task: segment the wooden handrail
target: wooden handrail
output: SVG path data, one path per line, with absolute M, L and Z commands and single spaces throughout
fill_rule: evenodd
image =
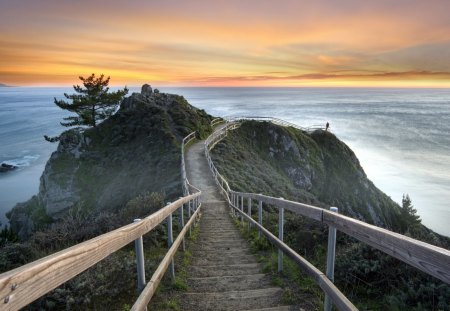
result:
M 231 193 L 237 195 L 259 201 L 271 205 L 289 210 L 295 213 L 324 223 L 381 251 L 417 268 L 430 275 L 450 284 L 450 251 L 373 225 L 339 214 L 334 213 L 320 208 L 305 204 L 260 194 L 246 193 L 231 191 Z
M 279 239 L 268 230 L 257 222 L 251 217 L 241 210 L 230 201 L 229 202 L 230 206 L 244 218 L 265 235 L 267 239 L 296 263 L 300 266 L 300 267 L 308 276 L 312 277 L 325 293 L 331 296 L 339 310 L 350 311 L 358 310 L 345 296 L 322 272 L 304 258 L 297 253 L 286 244 Z
M 183 191 L 186 195 L 138 222 L 127 225 L 53 254 L 7 272 L 0 274 L 0 301 L 7 310 L 18 310 L 89 268 L 126 245 L 152 230 L 176 210 L 185 204 L 195 199 L 201 195 L 201 191 L 189 183 L 186 177 L 184 154 L 185 145 L 195 138 L 195 132 L 192 132 L 182 140 L 181 154 L 181 170 Z M 191 218 L 183 229 L 183 238 L 187 229 L 192 223 L 194 218 Z M 157 271 L 166 271 L 167 267 L 163 261 Z M 174 252 L 172 247 L 168 254 L 173 258 Z M 178 236 L 177 241 L 181 241 L 182 237 Z M 198 215 L 199 209 L 193 214 Z M 177 248 L 178 248 L 180 242 L 176 242 Z M 192 189 L 194 193 L 190 194 Z
M 151 279 L 147 284 L 136 301 L 131 310 L 133 311 L 140 310 L 145 310 L 145 309 L 153 296 L 160 282 L 168 268 L 178 249 L 189 228 L 194 224 L 195 220 L 199 214 L 201 209 L 201 204 L 194 213 L 191 218 L 183 228 L 176 239 L 173 244 L 168 251 L 158 267 L 154 273 Z
M 450 285 L 450 251 L 400 234 L 345 216 L 324 210 L 323 213 L 323 222 L 354 238 L 402 261 L 421 270 L 426 273 L 435 277 Z
M 302 131 L 311 132 L 312 132 L 316 130 L 325 130 L 324 126 L 318 125 L 314 125 L 307 127 L 303 127 L 299 125 L 277 118 L 273 117 L 259 116 L 232 116 L 234 117 L 229 117 L 225 118 L 227 121 L 232 122 L 238 122 L 250 120 L 252 121 L 263 122 L 269 122 L 285 127 L 293 127 L 298 129 Z
M 200 192 L 181 198 L 138 222 L 127 225 L 61 251 L 15 269 L 4 273 L 0 275 L 0 301 L 7 310 L 17 310 L 23 307 L 65 282 L 69 280 L 136 239 L 152 230 L 163 221 L 172 213 L 184 204 L 200 196 L 201 192 Z
M 189 182 L 186 175 L 185 162 L 185 146 L 194 139 L 195 139 L 195 136 L 196 132 L 195 131 L 190 133 L 190 134 L 183 138 L 181 145 L 181 174 L 182 190 L 184 195 L 186 195 L 190 194 L 189 188 L 192 187 Z

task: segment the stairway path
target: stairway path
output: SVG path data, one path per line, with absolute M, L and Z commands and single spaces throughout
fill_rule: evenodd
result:
M 180 303 L 183 310 L 212 310 L 216 311 L 229 310 L 261 310 L 272 311 L 297 310 L 291 306 L 284 306 L 282 302 L 283 289 L 272 284 L 270 276 L 261 272 L 261 267 L 256 258 L 252 253 L 248 242 L 241 236 L 229 214 L 229 210 L 215 183 L 208 166 L 204 151 L 204 140 L 192 145 L 185 154 L 187 175 L 190 183 L 202 190 L 202 215 L 199 226 L 199 234 L 195 242 L 189 246 L 192 253 L 192 262 L 189 268 L 188 290 L 180 296 Z

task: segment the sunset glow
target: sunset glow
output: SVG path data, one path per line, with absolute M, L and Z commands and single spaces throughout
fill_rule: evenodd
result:
M 0 82 L 12 85 L 67 85 L 76 82 L 78 75 L 87 75 L 93 72 L 111 75 L 113 84 L 139 85 L 144 82 L 160 85 L 203 86 L 376 86 L 399 87 L 450 87 L 450 2 L 446 0 L 419 1 L 414 0 L 372 1 L 345 0 L 341 1 L 161 1 L 18 1 L 1 2 L 0 17 Z

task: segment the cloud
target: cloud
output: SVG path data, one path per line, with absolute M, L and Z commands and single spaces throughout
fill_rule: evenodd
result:
M 206 77 L 197 80 L 197 82 L 231 82 L 242 81 L 246 82 L 253 81 L 272 81 L 287 80 L 291 81 L 314 80 L 365 80 L 372 81 L 383 80 L 424 79 L 433 79 L 450 80 L 450 72 L 440 72 L 418 71 L 408 71 L 406 72 L 385 72 L 363 73 L 349 73 L 345 72 L 331 73 L 311 73 L 295 75 L 270 75 L 248 76 L 238 76 Z

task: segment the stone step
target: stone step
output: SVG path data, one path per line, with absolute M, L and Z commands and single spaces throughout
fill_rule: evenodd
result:
M 245 241 L 241 236 L 237 235 L 210 235 L 212 236 L 208 236 L 200 237 L 200 241 L 203 243 L 214 243 L 218 244 L 224 242 L 230 242 L 228 241 L 235 242 L 240 242 Z
M 247 243 L 246 240 L 241 237 L 236 238 L 232 237 L 213 237 L 209 238 L 199 239 L 199 241 L 197 245 L 202 246 L 202 245 L 215 246 L 219 246 L 223 245 L 227 246 L 231 246 L 241 244 L 239 245 L 244 245 Z
M 260 273 L 261 269 L 260 265 L 256 263 L 250 263 L 248 264 L 224 265 L 212 265 L 206 266 L 208 265 L 197 266 L 193 265 L 188 268 L 189 275 L 193 277 L 208 277 L 225 276 L 244 275 Z
M 217 236 L 235 236 L 240 237 L 242 236 L 238 233 L 240 232 L 229 230 L 202 230 L 201 228 L 199 234 L 202 238 L 206 237 Z
M 267 288 L 271 287 L 271 278 L 264 274 L 248 274 L 250 275 L 227 276 L 209 277 L 205 277 L 189 278 L 187 282 L 188 284 L 189 292 L 221 292 L 228 291 L 247 290 Z
M 243 311 L 306 311 L 302 308 L 301 308 L 294 306 L 276 306 L 278 307 L 263 308 L 253 309 L 249 310 L 249 309 Z
M 252 253 L 251 249 L 249 246 L 242 243 L 234 243 L 234 245 L 218 245 L 220 246 L 213 244 L 204 244 L 200 246 L 194 246 L 190 248 L 190 251 L 194 254 L 209 252 L 240 252 L 238 251 L 246 252 L 250 255 Z
M 183 294 L 180 300 L 185 308 L 186 310 L 217 311 L 223 311 L 253 309 L 268 307 L 275 307 L 281 305 L 282 296 L 283 290 L 280 288 L 265 288 L 263 289 L 259 289 L 240 291 L 214 292 L 214 293 L 207 292 L 199 293 L 187 293 Z
M 210 227 L 200 226 L 200 232 L 231 232 L 238 233 L 238 230 L 237 232 L 236 228 L 229 226 L 212 226 Z
M 207 249 L 192 251 L 193 258 L 194 257 L 199 256 L 203 256 L 206 254 L 210 257 L 218 257 L 218 258 L 226 256 L 233 257 L 239 257 L 245 255 L 252 255 L 251 249 L 247 248 L 238 248 L 218 250 L 211 248 L 212 249 Z
M 238 257 L 231 257 L 213 258 L 209 258 L 205 253 L 205 256 L 201 258 L 202 257 L 193 257 L 192 260 L 192 264 L 195 265 L 217 265 L 226 264 L 226 265 L 250 263 L 257 263 L 257 262 L 256 258 L 252 255 L 246 255 Z

